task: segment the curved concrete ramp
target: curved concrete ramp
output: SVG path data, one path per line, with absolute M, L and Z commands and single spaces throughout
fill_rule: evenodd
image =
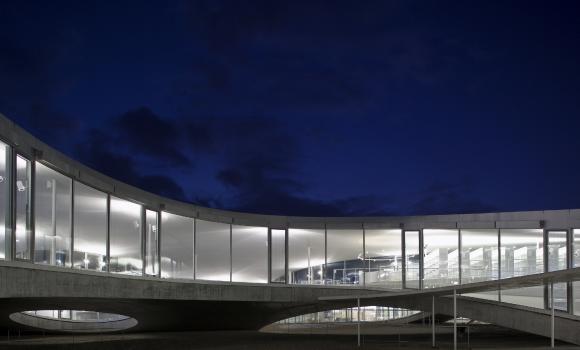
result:
M 459 317 L 464 317 L 524 332 L 550 337 L 551 327 L 551 311 L 512 304 L 470 297 L 457 297 L 457 312 Z M 569 343 L 580 344 L 580 317 L 556 311 L 555 316 L 555 338 Z M 432 297 L 411 296 L 405 299 L 401 298 L 393 299 L 383 305 L 404 308 L 411 308 L 428 312 L 432 307 Z M 435 313 L 453 317 L 453 297 L 435 297 Z
M 24 328 L 9 318 L 11 314 L 28 310 L 84 310 L 125 315 L 136 319 L 138 323 L 130 332 L 180 330 L 256 330 L 268 324 L 287 317 L 323 310 L 318 298 L 345 295 L 375 294 L 379 291 L 345 287 L 234 283 L 221 283 L 184 280 L 168 280 L 86 272 L 13 262 L 1 261 L 0 266 L 0 329 Z M 331 307 L 351 302 L 337 301 Z

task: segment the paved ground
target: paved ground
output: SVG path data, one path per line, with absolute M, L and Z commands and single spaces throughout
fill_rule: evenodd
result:
M 173 350 L 197 349 L 202 350 L 266 349 L 283 350 L 336 350 L 357 349 L 356 336 L 345 334 L 312 335 L 306 334 L 277 334 L 243 331 L 231 332 L 203 332 L 159 333 L 71 336 L 25 336 L 7 341 L 5 336 L 0 342 L 0 349 L 34 349 L 51 350 L 62 349 L 89 350 L 100 349 L 115 350 L 119 349 L 128 350 L 168 349 Z M 542 337 L 507 330 L 492 326 L 483 326 L 470 332 L 470 349 L 548 349 L 549 339 Z M 404 334 L 370 335 L 363 336 L 363 344 L 361 349 L 431 349 L 431 338 L 427 331 L 420 334 Z M 439 334 L 437 345 L 441 349 L 452 349 L 452 338 L 450 334 Z M 468 349 L 467 334 L 461 334 L 458 349 Z M 569 344 L 557 343 L 558 349 L 580 349 Z

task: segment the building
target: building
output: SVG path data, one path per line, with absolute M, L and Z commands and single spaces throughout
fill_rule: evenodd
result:
M 435 288 L 506 279 L 580 267 L 580 209 L 544 211 L 401 217 L 316 218 L 248 214 L 201 207 L 164 198 L 127 185 L 103 175 L 63 155 L 36 139 L 4 117 L 0 117 L 0 257 L 5 266 L 35 268 L 51 266 L 50 272 L 75 271 L 77 276 L 112 276 L 141 281 L 194 281 L 209 285 L 320 286 L 332 287 L 334 295 L 361 290 L 406 290 Z M 548 286 L 536 285 L 531 287 L 472 293 L 473 297 L 542 309 L 550 307 Z M 580 283 L 570 281 L 554 285 L 554 307 L 572 318 L 580 314 Z M 86 311 L 69 311 L 64 304 L 56 318 L 85 317 Z M 100 318 L 116 317 L 105 313 Z M 39 309 L 27 310 L 36 315 Z

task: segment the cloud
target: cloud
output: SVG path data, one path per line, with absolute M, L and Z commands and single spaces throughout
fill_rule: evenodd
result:
M 85 139 L 77 146 L 76 156 L 83 161 L 82 162 L 98 171 L 103 173 L 118 180 L 151 192 L 179 200 L 188 200 L 182 187 L 177 184 L 171 177 L 163 175 L 145 174 L 140 171 L 138 161 L 130 155 L 119 153 L 115 151 L 115 141 L 113 137 L 98 129 L 92 129 L 87 132 Z
M 191 165 L 190 161 L 183 153 L 181 149 L 181 133 L 178 125 L 162 118 L 146 107 L 141 107 L 128 111 L 115 118 L 112 123 L 112 130 L 111 134 L 114 134 L 119 144 L 126 146 L 130 152 L 142 154 L 167 164 L 175 166 L 182 166 Z

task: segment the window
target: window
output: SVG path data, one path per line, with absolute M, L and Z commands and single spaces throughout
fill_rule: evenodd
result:
M 59 266 L 70 266 L 71 262 L 71 255 L 70 251 L 71 245 L 72 203 L 72 180 L 40 163 L 36 163 L 35 184 L 35 208 L 34 212 L 35 218 L 35 262 Z
M 420 270 L 419 231 L 404 231 L 405 243 L 405 287 L 407 288 L 420 289 Z
M 156 211 L 146 210 L 145 244 L 145 256 L 146 264 L 145 273 L 148 275 L 157 275 L 159 272 L 158 249 L 159 239 L 158 218 L 158 214 Z
M 110 272 L 134 275 L 140 275 L 142 274 L 141 233 L 142 221 L 142 209 L 141 205 L 114 197 L 110 197 Z
M 230 255 L 230 225 L 223 223 L 213 222 L 202 220 L 196 220 L 196 279 L 223 281 L 230 281 L 230 271 L 231 266 Z
M 10 175 L 11 171 L 10 166 L 11 165 L 10 146 L 0 142 L 0 259 L 8 259 L 10 255 L 11 241 L 10 234 L 11 230 L 10 229 L 11 224 L 10 216 L 11 212 L 10 207 Z
M 394 289 L 398 289 L 402 288 L 402 266 L 401 229 L 375 229 L 367 228 L 365 231 L 365 257 L 366 261 L 365 268 L 365 285 L 379 285 Z
M 288 235 L 288 249 L 289 259 L 288 257 L 289 281 L 292 284 L 323 284 L 322 268 L 325 261 L 325 250 L 324 246 L 325 238 L 325 229 L 304 229 L 290 228 Z
M 15 259 L 30 259 L 31 241 L 31 166 L 30 161 L 19 155 L 16 158 L 16 179 L 15 183 L 16 187 L 15 205 L 16 213 L 15 248 Z
M 572 247 L 573 253 L 572 261 L 573 267 L 580 267 L 580 229 L 573 229 L 573 245 Z M 573 311 L 575 315 L 580 315 L 580 282 L 576 281 L 572 283 L 573 290 L 572 288 L 573 294 L 574 304 Z
M 363 232 L 362 228 L 327 228 L 327 261 L 324 278 L 327 284 L 342 285 L 363 284 L 363 272 L 364 268 L 363 253 Z
M 547 230 L 548 246 L 548 271 L 562 270 L 567 268 L 567 230 Z M 554 302 L 556 309 L 566 311 L 567 309 L 567 283 L 558 283 L 554 285 Z M 551 298 L 548 294 L 549 307 L 551 308 Z
M 161 212 L 161 218 L 162 222 L 161 229 L 161 277 L 168 278 L 176 278 L 193 279 L 194 275 L 194 219 L 165 212 Z
M 508 278 L 544 272 L 544 264 L 543 229 L 501 229 L 500 234 L 501 250 L 500 248 L 501 260 L 501 278 Z M 531 287 L 506 290 L 501 290 L 501 301 L 521 305 L 539 308 L 544 308 L 544 286 Z
M 483 281 L 488 281 L 498 279 L 499 275 L 499 264 L 498 257 L 499 253 L 498 240 L 499 231 L 495 229 L 461 229 L 461 255 L 462 283 L 471 283 Z
M 499 278 L 499 244 L 498 246 L 499 232 L 497 229 L 461 229 L 461 283 L 471 283 L 494 280 Z M 498 290 L 493 291 L 489 291 L 465 294 L 468 296 L 492 300 L 498 300 Z
M 99 271 L 107 271 L 107 194 L 78 182 L 74 182 L 74 244 L 73 265 L 75 268 Z
M 243 282 L 268 283 L 268 229 L 264 227 L 257 227 L 232 225 L 232 281 L 237 282 Z
M 548 271 L 553 271 L 562 270 L 567 268 L 567 231 L 563 230 L 549 230 L 548 233 Z
M 271 282 L 280 283 L 286 283 L 286 231 L 287 230 L 271 229 Z
M 423 229 L 424 239 L 424 281 L 423 286 L 426 288 L 438 287 L 459 284 L 459 260 L 458 237 L 458 230 L 436 229 Z

